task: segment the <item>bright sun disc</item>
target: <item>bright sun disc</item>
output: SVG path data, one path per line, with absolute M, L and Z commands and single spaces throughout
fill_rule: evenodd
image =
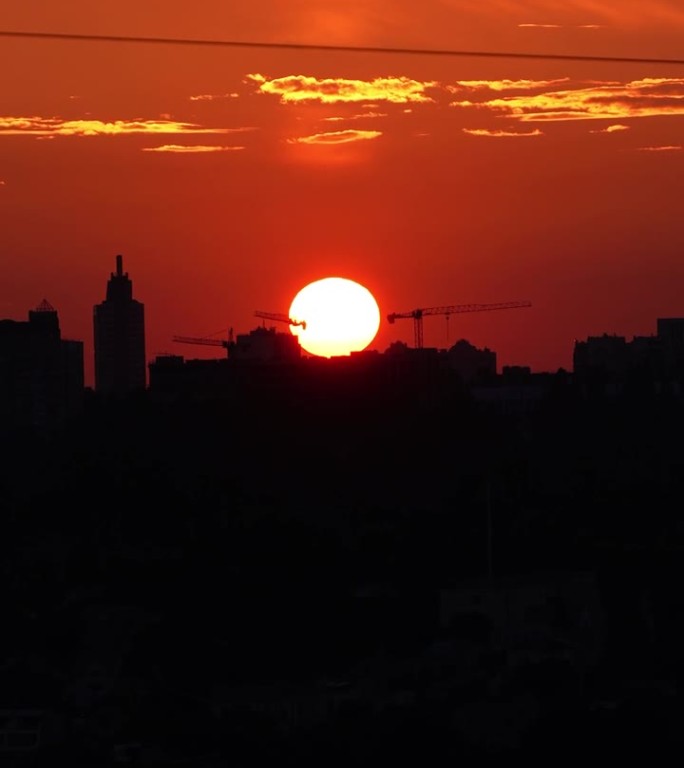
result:
M 336 277 L 329 277 L 310 283 L 297 294 L 292 302 L 289 313 L 289 318 L 304 322 L 305 326 L 290 326 L 292 333 L 298 336 L 301 347 L 311 354 L 324 357 L 341 356 L 365 349 L 374 339 L 380 326 L 380 312 L 377 302 L 369 290 L 352 280 Z

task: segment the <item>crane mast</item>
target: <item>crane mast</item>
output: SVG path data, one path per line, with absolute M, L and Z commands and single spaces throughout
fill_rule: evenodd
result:
M 482 304 L 468 304 L 441 306 L 425 308 L 418 308 L 410 311 L 398 313 L 392 313 L 387 316 L 388 323 L 393 324 L 397 319 L 412 318 L 414 322 L 414 347 L 423 348 L 423 317 L 433 315 L 446 315 L 448 320 L 450 314 L 508 309 L 531 307 L 531 301 L 512 301 L 498 303 Z

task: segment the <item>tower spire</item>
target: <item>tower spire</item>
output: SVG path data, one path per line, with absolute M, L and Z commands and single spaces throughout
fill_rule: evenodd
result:
M 123 256 L 119 254 L 115 257 L 116 271 L 111 273 L 107 285 L 105 300 L 94 306 L 95 389 L 100 391 L 116 394 L 124 394 L 133 390 L 145 388 L 146 378 L 144 312 L 144 305 L 133 298 L 133 289 L 132 282 L 127 273 L 123 271 Z

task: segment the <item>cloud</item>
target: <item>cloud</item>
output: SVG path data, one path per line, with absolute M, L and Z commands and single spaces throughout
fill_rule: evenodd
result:
M 393 77 L 377 78 L 369 81 L 338 78 L 318 78 L 300 75 L 271 79 L 259 74 L 249 74 L 248 80 L 256 84 L 260 93 L 280 96 L 280 104 L 304 103 L 317 101 L 325 104 L 367 102 L 385 102 L 398 104 L 413 103 L 430 103 L 434 101 L 425 91 L 438 86 L 434 81 L 421 82 L 404 77 Z
M 562 4 L 555 0 L 481 0 L 442 0 L 457 7 L 461 14 L 467 13 L 490 19 L 494 16 L 499 23 L 518 23 L 521 18 L 540 19 L 551 22 L 560 22 L 559 26 L 580 26 L 577 21 L 586 20 L 601 25 L 609 25 L 616 28 L 634 28 L 641 31 L 646 27 L 666 25 L 670 28 L 684 25 L 684 11 L 680 0 L 650 0 L 646 3 L 635 0 L 566 0 Z
M 172 153 L 186 154 L 197 153 L 210 153 L 232 151 L 238 151 L 246 148 L 243 146 L 226 146 L 204 145 L 188 145 L 168 144 L 155 147 L 145 147 L 141 150 L 147 152 Z
M 387 117 L 387 114 L 373 111 L 356 114 L 348 116 L 335 116 L 323 118 L 323 122 L 340 122 L 353 121 L 365 119 L 374 119 Z
M 452 102 L 450 106 L 468 108 L 487 109 L 499 115 L 525 122 L 585 120 L 606 119 L 612 120 L 656 116 L 684 116 L 684 78 L 645 78 L 625 83 L 596 83 L 575 89 L 554 90 L 535 94 L 523 94 L 493 99 L 484 102 L 464 101 Z
M 652 152 L 662 152 L 681 151 L 683 146 L 675 145 L 670 145 L 668 146 L 655 146 L 641 147 L 637 148 L 637 151 Z
M 0 180 L 0 186 L 6 186 L 6 182 L 4 180 Z
M 189 99 L 191 101 L 207 101 L 222 100 L 239 98 L 240 93 L 234 92 L 229 93 L 221 94 L 202 94 L 190 96 Z
M 604 128 L 590 131 L 590 133 L 599 134 L 604 133 L 608 134 L 618 132 L 626 131 L 630 129 L 629 126 L 624 125 L 620 124 L 615 124 Z
M 569 78 L 561 78 L 550 80 L 529 80 L 525 79 L 513 80 L 508 79 L 496 80 L 483 80 L 461 81 L 455 86 L 447 86 L 446 90 L 452 93 L 456 93 L 464 89 L 479 90 L 503 91 L 510 90 L 533 90 L 547 88 L 569 82 Z
M 598 24 L 584 24 L 568 25 L 554 24 L 532 23 L 519 23 L 517 28 L 529 28 L 552 29 L 572 28 L 583 29 L 597 29 L 604 28 L 604 25 Z
M 303 144 L 332 145 L 349 143 L 377 138 L 381 136 L 383 132 L 377 131 L 349 130 L 340 131 L 314 134 L 307 136 L 289 139 L 288 143 Z
M 516 132 L 501 130 L 475 129 L 469 129 L 463 128 L 463 132 L 474 136 L 493 137 L 497 138 L 510 137 L 530 137 L 544 135 L 541 130 L 537 129 L 527 132 Z
M 0 116 L 0 135 L 31 135 L 44 137 L 61 136 L 88 136 L 138 134 L 222 134 L 255 130 L 251 128 L 207 128 L 191 123 L 166 120 L 118 120 L 109 122 L 98 120 L 63 120 L 59 118 Z

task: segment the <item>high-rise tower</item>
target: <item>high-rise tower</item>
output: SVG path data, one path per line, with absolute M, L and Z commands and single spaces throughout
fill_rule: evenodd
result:
M 95 390 L 106 394 L 123 395 L 146 388 L 146 368 L 144 314 L 144 305 L 133 298 L 132 282 L 123 270 L 123 260 L 121 255 L 116 255 L 116 272 L 111 274 L 107 285 L 106 300 L 94 306 Z

